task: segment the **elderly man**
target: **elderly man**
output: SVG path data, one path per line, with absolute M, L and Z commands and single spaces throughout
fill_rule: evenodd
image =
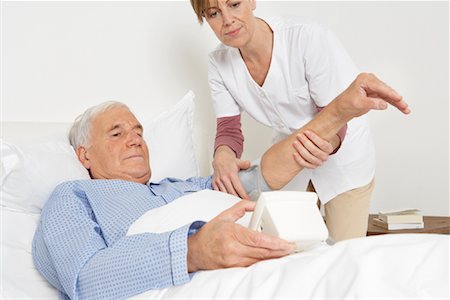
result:
M 190 280 L 192 272 L 200 270 L 248 266 L 261 260 L 285 256 L 293 251 L 293 245 L 284 240 L 247 229 L 235 223 L 247 211 L 253 210 L 254 202 L 242 201 L 222 213 L 206 224 L 200 220 L 169 232 L 161 233 L 145 233 L 127 236 L 126 232 L 131 224 L 148 210 L 162 206 L 184 194 L 211 188 L 211 178 L 192 178 L 185 181 L 166 179 L 158 183 L 149 183 L 151 172 L 148 149 L 144 140 L 142 126 L 126 106 L 120 103 L 114 102 L 90 108 L 74 122 L 70 135 L 70 140 L 80 161 L 89 172 L 93 180 L 81 180 L 63 183 L 57 187 L 44 207 L 33 243 L 33 256 L 35 264 L 44 277 L 67 298 L 107 299 L 126 298 L 148 290 L 183 284 Z M 362 74 L 346 90 L 300 131 L 312 130 L 325 139 L 331 137 L 348 121 L 373 109 L 385 109 L 388 102 L 407 114 L 409 110 L 402 97 L 372 75 Z M 256 188 L 256 181 L 261 180 L 264 189 L 279 189 L 302 170 L 293 158 L 295 134 L 270 148 L 261 158 L 261 167 L 241 174 L 248 193 Z

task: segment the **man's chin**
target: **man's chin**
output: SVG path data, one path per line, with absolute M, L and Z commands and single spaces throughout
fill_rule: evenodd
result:
M 122 178 L 126 180 L 145 184 L 149 182 L 151 176 L 151 172 L 150 170 L 146 170 L 146 171 L 131 173 L 128 172 L 128 173 Z
M 150 174 L 146 174 L 142 176 L 139 176 L 135 177 L 136 181 L 140 183 L 147 184 L 149 182 L 150 178 Z

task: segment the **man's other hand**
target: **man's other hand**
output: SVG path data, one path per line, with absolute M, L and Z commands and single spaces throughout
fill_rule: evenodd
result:
M 200 270 L 204 270 L 234 267 L 245 267 L 266 259 L 277 258 L 290 254 L 294 251 L 294 245 L 282 239 L 251 230 L 235 223 L 239 219 L 243 217 L 246 212 L 253 211 L 255 206 L 255 202 L 243 200 L 223 212 L 206 224 L 195 234 L 188 238 L 188 271 L 192 272 Z

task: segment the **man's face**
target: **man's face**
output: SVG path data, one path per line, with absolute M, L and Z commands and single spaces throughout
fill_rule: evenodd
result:
M 89 170 L 92 178 L 97 179 L 120 179 L 132 181 L 140 183 L 147 183 L 151 176 L 151 171 L 149 163 L 149 155 L 147 146 L 143 138 L 143 130 L 142 126 L 131 112 L 127 108 L 121 107 L 114 107 L 96 116 L 92 122 L 90 136 L 91 145 L 87 148 L 81 147 L 77 148 L 77 154 L 84 167 Z

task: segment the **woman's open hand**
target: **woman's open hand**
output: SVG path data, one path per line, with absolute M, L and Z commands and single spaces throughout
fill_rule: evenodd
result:
M 243 199 L 250 199 L 243 186 L 239 178 L 238 174 L 241 169 L 248 169 L 250 166 L 250 161 L 238 159 L 233 151 L 228 146 L 222 145 L 217 148 L 215 153 L 213 162 L 212 163 L 214 170 L 212 181 L 213 189 L 231 194 L 239 197 Z
M 309 130 L 307 130 L 296 135 L 297 139 L 293 144 L 293 146 L 296 151 L 293 155 L 294 159 L 300 166 L 305 168 L 314 169 L 322 165 L 326 161 L 328 160 L 329 156 L 340 144 L 340 139 L 336 134 L 333 140 L 329 142 L 323 139 L 313 132 Z

